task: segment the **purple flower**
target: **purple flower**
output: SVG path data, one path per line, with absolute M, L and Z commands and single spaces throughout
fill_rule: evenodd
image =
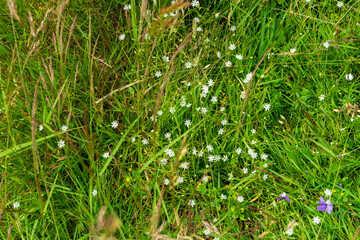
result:
M 282 193 L 281 195 L 280 193 L 280 198 L 277 199 L 277 201 L 284 199 L 288 201 L 290 201 L 290 198 L 288 198 L 286 193 Z
M 317 210 L 321 211 L 325 211 L 329 214 L 331 214 L 331 212 L 333 208 L 333 206 L 330 200 L 330 199 L 325 202 L 324 198 L 322 197 L 321 197 L 319 202 L 316 204 L 321 204 L 321 205 L 317 207 Z

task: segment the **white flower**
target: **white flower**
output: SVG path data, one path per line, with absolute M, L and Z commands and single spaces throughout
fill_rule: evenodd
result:
M 221 194 L 220 198 L 223 199 L 227 199 L 227 196 L 223 194 Z
M 291 50 L 290 48 L 290 53 L 295 53 L 296 52 L 296 48 L 292 48 Z
M 232 65 L 233 64 L 229 61 L 225 62 L 225 64 L 226 67 L 231 67 Z
M 263 105 L 263 107 L 265 110 L 266 111 L 270 110 L 271 106 L 271 104 L 267 103 Z
M 192 104 L 191 103 L 187 103 L 186 106 L 187 108 L 191 107 Z
M 252 129 L 251 131 L 253 135 L 254 134 L 256 133 L 256 129 Z
M 148 33 L 145 33 L 145 39 L 150 39 L 150 35 L 149 37 Z
M 330 46 L 328 42 L 324 42 L 323 45 L 325 48 L 329 48 L 329 46 Z
M 214 85 L 214 81 L 211 79 L 209 79 L 207 85 L 210 87 Z
M 312 218 L 313 223 L 318 225 L 320 222 L 320 218 L 318 216 L 314 216 L 316 217 Z
M 159 71 L 158 70 L 155 74 L 155 76 L 159 78 L 160 77 L 162 76 L 162 73 Z
M 166 13 L 162 16 L 165 18 L 169 17 L 168 16 L 168 14 Z
M 319 98 L 320 101 L 323 101 L 325 99 L 325 95 L 320 95 Z
M 236 29 L 236 27 L 235 26 L 231 26 L 230 29 L 230 31 L 234 32 Z
M 261 158 L 262 160 L 266 160 L 268 157 L 268 155 L 264 153 L 262 155 L 261 153 Z
M 231 51 L 236 49 L 236 45 L 234 44 L 230 44 L 229 46 L 229 50 L 231 50 Z
M 266 181 L 268 177 L 268 175 L 266 174 L 263 175 L 263 180 Z
M 255 170 L 251 172 L 251 175 L 254 175 L 256 172 L 256 170 Z
M 173 114 L 175 113 L 175 107 L 170 107 L 169 112 Z
M 215 217 L 213 220 L 214 223 L 218 221 L 217 217 L 216 219 Z
M 94 196 L 98 195 L 97 194 L 97 190 L 95 189 L 93 189 L 92 194 Z
M 246 95 L 246 92 L 244 91 L 242 91 L 240 97 L 241 99 L 245 99 Z
M 238 148 L 235 150 L 237 154 L 241 154 L 242 153 L 242 149 L 240 148 Z
M 163 158 L 165 159 L 163 159 L 160 161 L 162 165 L 166 165 L 167 163 L 167 159 Z
M 191 120 L 185 120 L 184 124 L 186 127 L 190 127 L 191 124 Z
M 326 189 L 324 192 L 324 194 L 328 197 L 330 197 L 332 193 L 330 189 Z
M 212 145 L 207 145 L 206 147 L 209 152 L 212 152 L 213 150 L 213 149 Z
M 124 5 L 124 10 L 127 11 L 131 9 L 131 4 L 127 4 L 129 5 Z
M 111 124 L 112 129 L 113 128 L 116 128 L 118 126 L 118 122 L 117 121 L 113 121 Z
M 237 199 L 238 203 L 239 201 L 240 203 L 244 201 L 244 197 L 242 196 L 238 196 Z
M 165 151 L 166 155 L 170 157 L 174 157 L 175 155 L 174 151 L 169 148 L 168 147 Z
M 206 236 L 210 234 L 212 232 L 208 229 L 206 229 L 205 228 L 204 233 Z
M 221 125 L 225 126 L 226 124 L 227 126 L 228 120 L 227 119 L 223 119 L 221 122 Z
M 180 168 L 182 168 L 184 170 L 188 169 L 189 162 L 185 162 L 180 164 Z
M 248 73 L 243 81 L 245 83 L 249 83 L 252 78 L 253 75 L 251 71 L 250 73 Z
M 192 207 L 196 206 L 195 205 L 195 201 L 192 199 L 190 199 L 188 205 Z
M 192 7 L 198 7 L 199 5 L 199 1 L 197 0 L 193 0 L 191 3 Z
M 225 154 L 222 158 L 222 159 L 225 163 L 228 159 L 228 156 L 226 155 Z
M 150 141 L 146 138 L 145 137 L 142 141 L 143 145 L 147 145 L 149 142 Z
M 195 17 L 194 20 L 197 24 L 198 23 L 200 22 L 200 19 L 197 17 Z
M 203 176 L 205 177 L 201 180 L 204 181 L 206 184 L 208 182 L 210 177 L 208 176 Z
M 236 55 L 236 57 L 238 60 L 242 60 L 243 58 L 244 57 L 240 54 Z
M 63 148 L 65 145 L 65 141 L 64 140 L 60 140 L 58 143 L 58 147 L 61 148 Z
M 150 117 L 151 121 L 156 121 L 158 117 L 156 115 L 155 118 L 152 114 Z
M 209 37 L 208 39 L 207 37 L 204 41 L 205 43 L 209 43 L 210 41 Z
M 203 150 L 200 150 L 198 153 L 198 157 L 202 157 L 203 155 Z
M 354 76 L 350 73 L 345 75 L 346 80 L 351 81 L 353 80 Z
M 166 55 L 162 57 L 163 60 L 167 62 L 169 62 L 170 61 L 168 55 L 167 57 Z
M 221 112 L 225 111 L 225 107 L 221 107 L 220 110 Z
M 218 135 L 223 135 L 225 131 L 224 128 L 222 128 L 218 130 Z
M 216 13 L 215 16 L 215 18 L 218 18 L 220 13 Z
M 287 195 L 284 191 L 281 195 L 280 193 L 280 197 L 285 197 Z
M 268 166 L 267 162 L 266 164 L 265 162 L 263 165 L 264 168 L 267 168 Z
M 311 0 L 305 0 L 306 3 L 310 3 Z
M 125 34 L 123 33 L 119 35 L 119 40 L 122 41 L 125 39 Z
M 132 137 L 131 140 L 133 142 L 135 142 L 136 138 L 137 137 Z
M 211 162 L 215 161 L 215 156 L 213 155 L 209 155 L 208 158 L 209 162 Z
M 110 154 L 111 153 L 107 152 L 103 154 L 104 159 L 105 158 L 109 158 Z
M 213 103 L 216 103 L 218 100 L 216 96 L 213 96 L 210 101 Z
M 288 228 L 286 231 L 286 234 L 289 236 L 293 235 L 293 229 L 292 228 Z
M 340 8 L 344 6 L 344 3 L 342 2 L 338 2 L 337 5 L 339 8 Z
M 189 67 L 190 69 L 192 65 L 191 62 L 187 62 L 186 64 L 185 62 L 185 68 L 189 69 Z
M 275 208 L 276 206 L 276 202 L 274 201 L 273 200 L 272 204 Z
M 196 30 L 197 32 L 201 32 L 203 29 L 201 27 L 197 27 Z
M 164 137 L 169 140 L 171 140 L 171 133 L 168 132 L 164 134 Z
M 20 203 L 19 202 L 15 202 L 14 204 L 13 202 L 13 208 L 16 209 L 20 207 Z
M 243 168 L 242 170 L 244 174 L 247 174 L 248 173 L 248 169 L 247 168 Z
M 217 57 L 220 58 L 221 58 L 221 52 L 219 50 L 217 53 Z
M 157 113 L 157 115 L 161 116 L 162 114 L 163 116 L 163 111 L 161 110 L 160 109 Z
M 217 156 L 216 154 L 215 159 L 216 162 L 220 160 L 221 158 L 218 154 Z
M 207 112 L 207 108 L 205 107 L 203 107 L 200 109 L 202 114 L 206 114 Z
M 233 174 L 229 174 L 228 181 L 231 181 L 232 177 L 233 179 Z
M 192 154 L 196 156 L 197 155 L 197 151 L 195 147 L 192 151 Z
M 64 126 L 61 126 L 61 131 L 63 131 L 63 132 L 67 131 L 68 127 L 66 125 L 62 125 Z
M 182 177 L 178 177 L 177 179 L 177 183 L 180 184 L 184 182 L 184 178 Z
M 38 130 L 41 131 L 42 131 L 44 127 L 42 126 L 44 125 L 39 125 L 39 126 Z
M 166 178 L 166 179 L 163 180 L 164 185 L 169 185 L 170 181 L 170 180 Z
M 255 145 L 253 144 L 257 144 L 257 141 L 256 140 L 252 140 L 251 143 L 251 144 Z M 256 156 L 258 155 L 256 154 L 255 152 Z M 256 158 L 256 157 L 255 156 L 255 158 Z

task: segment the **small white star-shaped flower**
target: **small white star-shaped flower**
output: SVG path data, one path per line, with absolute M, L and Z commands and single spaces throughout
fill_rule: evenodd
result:
M 244 57 L 240 54 L 236 55 L 236 57 L 238 60 L 242 60 L 243 58 Z
M 332 193 L 330 189 L 326 189 L 324 192 L 324 194 L 328 197 L 330 197 Z
M 319 217 L 318 216 L 314 216 L 316 217 L 312 218 L 313 223 L 318 225 L 320 222 L 321 221 Z
M 58 143 L 58 146 L 60 149 L 64 147 L 65 145 L 65 141 L 64 140 L 60 140 Z
M 238 203 L 239 201 L 240 203 L 244 201 L 244 197 L 242 196 L 238 196 L 237 199 Z
M 119 40 L 122 41 L 125 39 L 125 34 L 123 33 L 119 35 Z
M 113 121 L 111 124 L 112 129 L 113 128 L 117 128 L 118 126 L 118 121 Z
M 14 204 L 13 202 L 13 208 L 16 209 L 20 207 L 20 203 L 19 202 L 15 202 Z

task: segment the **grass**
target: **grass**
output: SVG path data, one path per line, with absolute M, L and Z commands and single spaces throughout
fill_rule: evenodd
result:
M 271 239 L 358 239 L 360 206 L 359 104 L 359 1 L 351 0 L 338 7 L 336 1 L 201 1 L 198 8 L 183 1 L 171 6 L 171 1 L 37 1 L 9 0 L 0 7 L 0 88 L 1 92 L 0 111 L 0 194 L 1 198 L 0 233 L 2 239 Z M 331 200 L 334 207 L 331 214 L 316 210 L 321 197 Z M 284 191 L 292 201 L 277 200 Z M 319 217 L 320 224 L 313 223 L 313 217 Z M 228 49 L 234 43 L 236 50 Z M 270 103 L 269 111 L 263 107 Z M 324 195 L 328 189 L 332 196 Z M 123 10 L 130 3 L 131 9 Z M 64 148 L 58 143 L 64 141 Z

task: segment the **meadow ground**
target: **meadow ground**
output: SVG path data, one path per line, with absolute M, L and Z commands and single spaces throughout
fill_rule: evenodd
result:
M 48 1 L 7 0 L 0 3 L 0 203 L 0 239 L 320 239 L 358 239 L 360 232 L 360 160 L 359 147 L 360 127 L 359 93 L 360 87 L 359 49 L 360 37 L 360 1 L 308 0 L 234 0 L 190 1 L 150 0 Z

